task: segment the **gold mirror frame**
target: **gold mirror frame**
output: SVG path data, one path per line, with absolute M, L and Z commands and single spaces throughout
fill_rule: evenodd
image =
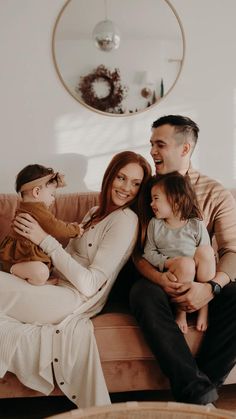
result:
M 170 12 L 174 15 L 181 39 L 181 56 L 169 58 L 167 61 L 175 63 L 179 67 L 176 73 L 176 77 L 172 83 L 164 93 L 163 95 L 156 97 L 155 95 L 156 87 L 152 91 L 149 87 L 150 84 L 148 80 L 136 84 L 140 84 L 139 91 L 142 97 L 147 100 L 146 106 L 140 109 L 136 107 L 125 112 L 115 111 L 108 112 L 97 108 L 90 105 L 88 102 L 93 103 L 97 106 L 97 102 L 99 102 L 99 108 L 101 104 L 111 99 L 111 103 L 113 104 L 118 102 L 116 109 L 124 110 L 119 105 L 118 91 L 121 92 L 122 99 L 128 89 L 126 84 L 122 82 L 120 74 L 119 67 L 107 67 L 103 64 L 94 65 L 94 68 L 90 71 L 84 72 L 78 76 L 77 84 L 72 88 L 70 87 L 68 82 L 62 73 L 62 69 L 58 58 L 56 49 L 57 33 L 61 20 L 69 5 L 73 2 L 80 2 L 84 0 L 67 0 L 58 15 L 53 29 L 52 42 L 52 53 L 54 65 L 58 76 L 63 85 L 68 92 L 74 99 L 87 108 L 98 113 L 109 116 L 129 116 L 136 115 L 154 107 L 172 91 L 178 80 L 183 67 L 185 55 L 185 38 L 182 24 L 176 11 L 169 0 L 159 0 L 165 3 L 170 8 Z M 91 85 L 95 81 L 100 81 L 108 85 L 107 97 L 102 97 L 100 101 L 95 101 L 98 97 L 90 94 L 94 92 L 94 85 Z M 105 77 L 100 71 L 100 67 L 105 67 Z M 84 91 L 86 93 L 84 97 L 88 97 L 87 102 L 81 98 Z M 116 70 L 118 75 L 114 83 L 114 79 L 113 75 Z M 97 17 L 97 21 L 102 20 L 102 11 L 101 16 Z M 106 55 L 112 53 L 109 52 L 101 52 Z M 143 0 L 144 8 L 146 7 L 146 1 Z M 160 84 L 160 92 L 164 85 Z M 150 89 L 152 92 L 152 99 L 150 96 Z M 114 92 L 113 96 L 111 96 L 112 92 L 112 88 Z M 151 99 L 153 103 L 149 103 Z

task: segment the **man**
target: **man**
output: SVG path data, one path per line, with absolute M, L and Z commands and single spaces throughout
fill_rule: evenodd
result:
M 174 275 L 169 272 L 167 278 L 141 257 L 136 260 L 136 267 L 144 278 L 138 280 L 131 289 L 130 300 L 131 308 L 162 370 L 169 378 L 173 394 L 177 402 L 195 403 L 203 405 L 214 402 L 218 397 L 217 388 L 221 385 L 236 362 L 236 208 L 236 204 L 230 192 L 217 182 L 201 174 L 192 168 L 190 161 L 191 156 L 197 141 L 199 129 L 195 122 L 186 117 L 175 115 L 169 115 L 156 120 L 152 125 L 151 152 L 156 168 L 156 175 L 162 175 L 176 170 L 184 175 L 188 175 L 194 188 L 211 238 L 215 235 L 218 247 L 219 259 L 214 280 L 206 283 L 195 282 L 184 284 L 178 283 Z M 195 360 L 190 351 L 183 335 L 175 321 L 172 302 L 178 304 L 180 308 L 188 312 L 197 310 L 209 302 L 209 325 L 204 337 L 198 356 Z

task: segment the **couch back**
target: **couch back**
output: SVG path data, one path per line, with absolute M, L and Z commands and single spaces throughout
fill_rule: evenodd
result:
M 80 222 L 89 209 L 98 204 L 99 192 L 90 192 L 86 193 L 83 193 L 57 194 L 55 202 L 52 211 L 58 219 L 68 222 Z M 14 217 L 15 211 L 19 203 L 19 197 L 15 194 L 0 194 L 0 243 L 9 232 L 12 220 Z
M 85 192 L 83 193 L 59 194 L 56 197 L 55 203 L 52 211 L 58 219 L 69 222 L 80 222 L 89 209 L 98 204 L 99 192 Z M 109 298 L 108 304 L 108 308 L 110 311 L 110 302 L 114 307 L 114 303 L 118 303 L 119 306 L 121 302 L 123 306 L 128 307 L 128 299 L 130 287 L 138 276 L 131 259 L 123 268 L 119 275 L 119 280 L 116 281 Z M 2 241 L 9 231 L 19 200 L 18 196 L 15 194 L 0 194 L 0 242 Z M 236 189 L 231 191 L 236 200 Z M 214 243 L 214 247 L 217 248 L 216 243 Z M 63 243 L 64 246 L 67 243 Z
M 52 211 L 58 219 L 69 222 L 80 222 L 89 209 L 98 204 L 99 192 L 84 192 L 82 193 L 78 193 L 58 194 L 56 197 L 55 203 Z M 15 211 L 19 202 L 19 198 L 17 194 L 0 194 L 0 243 L 5 237 L 9 231 L 12 220 L 14 217 Z M 231 192 L 236 200 L 236 189 L 232 189 Z

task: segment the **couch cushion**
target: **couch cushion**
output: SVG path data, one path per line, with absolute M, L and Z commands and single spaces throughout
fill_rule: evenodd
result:
M 113 312 L 111 313 L 103 313 L 93 319 L 93 323 L 95 330 L 95 334 L 102 362 L 104 361 L 123 360 L 127 360 L 144 359 L 142 360 L 155 359 L 145 340 L 142 333 L 133 316 L 127 313 Z M 195 325 L 190 325 L 188 333 L 185 336 L 187 342 L 193 354 L 196 355 L 203 337 L 203 333 L 196 330 Z

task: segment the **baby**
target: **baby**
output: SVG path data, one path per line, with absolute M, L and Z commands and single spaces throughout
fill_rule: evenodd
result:
M 55 172 L 52 168 L 48 168 L 38 164 L 34 164 L 27 166 L 20 171 L 16 178 L 16 192 L 20 194 L 21 198 L 20 204 L 15 215 L 22 213 L 27 213 L 34 217 L 45 231 L 59 240 L 83 235 L 83 230 L 82 226 L 76 223 L 67 223 L 56 219 L 49 209 L 55 199 L 56 188 L 65 186 L 64 176 Z M 29 240 L 19 235 L 12 229 L 8 235 L 0 245 L 0 257 L 3 271 L 11 273 L 25 280 L 34 285 L 44 285 L 45 283 L 56 284 L 56 279 L 49 279 L 53 267 L 50 257 L 43 252 L 38 245 L 36 245 Z

